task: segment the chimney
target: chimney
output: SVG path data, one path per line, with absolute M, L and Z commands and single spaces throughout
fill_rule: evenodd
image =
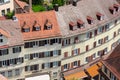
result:
M 32 0 L 29 0 L 29 11 L 31 11 L 32 7 Z
M 56 4 L 54 6 L 55 11 L 58 11 L 59 6 L 60 5 Z
M 73 1 L 72 5 L 75 6 L 77 6 L 77 0 L 73 0 Z

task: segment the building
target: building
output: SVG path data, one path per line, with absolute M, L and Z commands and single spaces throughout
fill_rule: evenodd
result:
M 99 63 L 96 63 L 100 61 L 102 57 L 109 55 L 111 51 L 113 51 L 120 41 L 120 5 L 114 0 L 82 0 L 78 1 L 74 0 L 71 5 L 66 5 L 61 7 L 55 6 L 55 12 L 54 10 L 34 13 L 35 12 L 16 14 L 13 18 L 13 20 L 4 20 L 0 21 L 0 34 L 1 32 L 0 41 L 0 72 L 2 75 L 6 77 L 10 80 L 23 80 L 28 79 L 31 77 L 36 77 L 40 75 L 49 75 L 51 79 L 52 80 L 59 80 L 61 76 L 66 78 L 65 79 L 78 78 L 84 80 L 92 80 L 90 79 L 96 80 L 100 79 L 100 75 L 98 70 L 100 70 L 103 64 Z M 95 68 L 95 72 L 91 71 Z M 75 76 L 78 75 L 77 77 Z
M 0 16 L 3 16 L 8 13 L 13 11 L 14 9 L 14 0 L 0 0 Z
M 119 50 L 120 46 L 119 44 L 115 49 L 109 56 L 102 60 L 103 65 L 101 71 L 102 76 L 101 77 L 102 80 L 107 80 L 105 79 L 110 80 L 119 80 L 120 78 L 119 74 L 120 76 L 120 67 L 119 69 L 120 62 L 119 64 L 120 58 L 120 48 Z

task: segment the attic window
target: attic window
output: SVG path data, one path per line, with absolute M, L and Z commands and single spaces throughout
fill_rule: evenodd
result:
M 70 22 L 69 25 L 70 30 L 76 30 L 77 28 L 76 24 L 74 22 Z
M 3 36 L 0 32 L 0 37 L 2 37 Z
M 44 28 L 45 30 L 49 30 L 52 29 L 52 23 L 47 19 L 45 23 Z
M 22 32 L 30 32 L 30 27 L 25 23 L 27 22 L 24 22 L 22 28 Z
M 97 13 L 96 15 L 98 20 L 103 20 L 104 19 L 104 15 L 98 12 Z
M 77 25 L 79 29 L 80 28 L 84 27 L 84 22 L 82 20 L 78 19 L 77 21 Z
M 93 24 L 93 18 L 89 16 L 87 16 L 88 25 L 89 24 Z
M 115 14 L 115 8 L 114 7 L 110 7 L 109 10 L 111 14 Z
M 37 22 L 36 20 L 33 26 L 33 31 L 39 31 L 40 30 L 40 26 Z
M 114 9 L 115 7 L 116 12 L 119 12 L 120 6 L 118 4 L 114 4 Z

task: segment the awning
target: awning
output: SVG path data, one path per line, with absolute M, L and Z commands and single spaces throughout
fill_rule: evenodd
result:
M 79 71 L 81 72 L 77 72 L 63 77 L 65 77 L 65 80 L 70 80 L 74 78 L 74 79 L 78 79 L 87 77 L 86 73 L 83 71 Z
M 100 73 L 98 71 L 102 65 L 101 61 L 100 63 L 99 61 L 98 63 L 92 66 L 87 69 L 86 70 L 92 78 L 93 77 L 94 77 L 98 75 Z

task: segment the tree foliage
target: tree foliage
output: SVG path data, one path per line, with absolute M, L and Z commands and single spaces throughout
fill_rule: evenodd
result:
M 53 5 L 58 4 L 60 6 L 64 5 L 65 4 L 65 0 L 53 0 L 52 3 Z

